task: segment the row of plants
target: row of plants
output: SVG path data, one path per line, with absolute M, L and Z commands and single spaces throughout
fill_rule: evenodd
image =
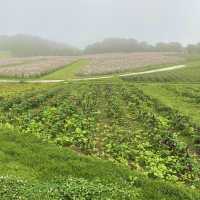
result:
M 0 117 L 0 123 L 16 127 L 23 133 L 36 135 L 42 139 L 75 149 L 77 151 L 87 154 L 94 155 L 122 163 L 132 168 L 143 172 L 150 177 L 156 177 L 172 181 L 178 181 L 197 186 L 199 182 L 199 165 L 187 143 L 180 139 L 180 136 L 192 137 L 192 135 L 198 135 L 199 128 L 191 123 L 189 119 L 181 115 L 176 111 L 169 108 L 163 105 L 146 95 L 134 85 L 126 84 L 99 84 L 87 83 L 82 85 L 76 84 L 70 84 L 65 87 L 57 88 L 42 94 L 26 94 L 30 98 L 18 97 L 20 100 L 12 99 L 7 105 L 1 104 L 0 107 L 2 113 Z
M 149 162 L 153 164 L 152 169 L 162 177 L 164 176 L 168 179 L 180 179 L 185 182 L 190 182 L 194 183 L 199 181 L 199 165 L 197 161 L 194 157 L 192 152 L 189 151 L 191 147 L 183 140 L 179 138 L 184 137 L 189 137 L 192 139 L 193 135 L 196 135 L 200 132 L 197 126 L 190 122 L 190 119 L 182 115 L 178 112 L 162 104 L 156 100 L 144 95 L 142 91 L 138 90 L 138 94 L 139 98 L 132 94 L 132 90 L 130 93 L 129 99 L 127 103 L 130 102 L 130 107 L 139 120 L 141 121 L 146 129 L 145 133 L 146 135 L 146 141 L 149 141 L 148 146 L 150 150 L 155 150 L 153 151 L 147 151 L 146 153 L 142 153 L 143 155 L 148 154 L 144 159 L 147 163 L 150 158 Z M 157 159 L 157 166 L 161 166 L 156 168 L 155 164 Z M 147 167 L 151 166 L 150 163 Z M 129 100 L 132 98 L 133 100 Z

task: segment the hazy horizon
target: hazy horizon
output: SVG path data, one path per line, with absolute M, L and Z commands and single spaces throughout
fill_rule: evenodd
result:
M 159 42 L 179 42 L 183 44 L 187 44 L 200 42 L 200 15 L 199 11 L 200 7 L 200 1 L 196 0 L 189 1 L 187 0 L 154 0 L 153 2 L 148 0 L 140 0 L 140 2 L 135 0 L 125 0 L 121 1 L 117 0 L 78 0 L 68 1 L 60 0 L 51 2 L 46 0 L 41 1 L 37 0 L 18 0 L 17 2 L 9 0 L 5 1 L 0 0 L 1 5 L 0 10 L 0 35 L 28 34 L 41 37 L 46 39 L 69 44 L 81 48 L 94 42 L 113 37 L 118 38 L 134 38 L 140 41 L 146 41 L 152 44 Z

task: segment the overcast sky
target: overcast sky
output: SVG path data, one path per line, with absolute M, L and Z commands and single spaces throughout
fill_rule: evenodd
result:
M 152 43 L 160 41 L 178 41 L 185 44 L 190 43 L 200 42 L 200 0 L 0 0 L 0 34 L 13 34 L 22 33 L 36 35 L 49 39 L 63 42 L 74 45 L 78 47 L 83 47 L 88 44 L 109 37 L 135 38 L 139 40 L 144 40 Z

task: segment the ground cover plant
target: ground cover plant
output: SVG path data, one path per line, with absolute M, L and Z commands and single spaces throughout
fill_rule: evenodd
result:
M 125 80 L 116 77 L 109 80 L 83 81 L 75 81 L 53 84 L 35 84 L 31 83 L 5 84 L 0 84 L 0 198 L 5 199 L 112 199 L 133 199 L 144 200 L 149 199 L 156 200 L 160 199 L 195 200 L 199 199 L 200 177 L 200 167 L 199 163 L 200 145 L 199 102 L 200 88 L 199 84 L 185 83 L 136 83 L 131 79 Z M 62 75 L 74 77 L 77 69 L 83 64 L 87 64 L 87 60 L 81 60 L 65 68 L 48 75 L 50 79 Z M 62 70 L 67 73 L 64 75 Z
M 38 90 L 39 93 L 42 90 L 40 89 L 50 88 L 55 85 L 57 85 L 53 83 L 51 84 L 39 84 L 41 83 L 34 84 L 18 83 L 12 84 L 14 83 L 1 83 L 0 86 L 0 99 L 5 98 L 13 97 L 17 95 L 21 95 L 26 92 L 32 92 Z
M 0 181 L 0 195 L 1 199 L 6 200 L 20 199 L 27 200 L 39 200 L 37 199 L 52 200 L 58 199 L 60 200 L 73 199 L 77 200 L 82 199 L 117 199 L 146 200 L 147 198 L 151 200 L 158 200 L 162 199 L 171 200 L 199 200 L 199 194 L 197 190 L 193 189 L 188 189 L 181 185 L 166 183 L 162 181 L 150 179 L 135 171 L 109 161 L 104 161 L 96 158 L 88 157 L 78 154 L 66 148 L 61 148 L 53 144 L 47 143 L 31 135 L 24 135 L 15 130 L 1 128 L 0 133 Z
M 177 111 L 144 94 L 137 86 L 126 84 L 82 84 L 78 84 L 75 83 L 44 90 L 41 93 L 35 92 L 25 94 L 12 99 L 2 99 L 0 103 L 1 113 L 0 120 L 1 124 L 18 129 L 23 133 L 29 135 L 35 135 L 43 140 L 52 142 L 65 147 L 70 147 L 76 151 L 106 159 L 125 165 L 144 173 L 150 177 L 159 178 L 171 181 L 180 182 L 198 187 L 199 183 L 199 175 L 198 154 L 199 150 L 198 141 L 199 126 Z M 192 145 L 184 139 L 189 137 L 194 139 Z

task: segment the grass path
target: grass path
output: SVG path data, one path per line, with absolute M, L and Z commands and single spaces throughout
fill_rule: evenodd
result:
M 80 59 L 82 60 L 79 60 L 70 64 L 65 67 L 61 69 L 57 70 L 56 71 L 43 76 L 40 78 L 38 79 L 41 80 L 63 80 L 74 79 L 76 76 L 76 72 L 80 70 L 79 69 L 87 65 L 89 61 L 84 59 Z

